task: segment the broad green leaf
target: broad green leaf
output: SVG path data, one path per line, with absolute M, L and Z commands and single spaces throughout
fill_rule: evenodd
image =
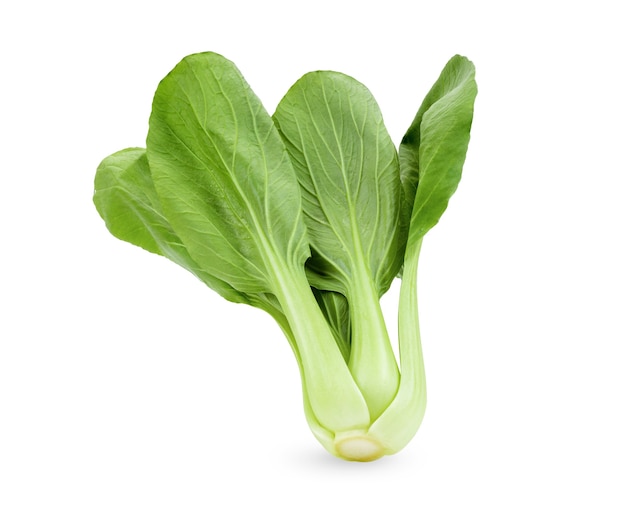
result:
M 186 248 L 165 218 L 151 178 L 145 150 L 141 148 L 129 148 L 106 157 L 98 167 L 95 180 L 94 204 L 110 231 L 115 237 L 145 249 L 150 252 L 166 257 L 194 274 L 208 286 L 230 301 L 249 303 L 249 299 L 226 283 L 207 273 L 191 258 Z
M 387 132 L 378 106 L 368 89 L 353 78 L 336 72 L 320 71 L 304 75 L 288 92 L 278 105 L 274 119 L 285 142 L 302 189 L 303 207 L 312 253 L 307 265 L 310 284 L 320 290 L 340 293 L 347 296 L 349 316 L 331 314 L 324 304 L 337 304 L 322 301 L 322 307 L 340 343 L 350 329 L 349 369 L 367 401 L 371 418 L 378 417 L 396 394 L 399 377 L 397 366 L 378 300 L 387 289 L 401 266 L 404 240 L 400 223 L 403 200 L 396 149 Z
M 380 111 L 370 92 L 353 78 L 336 72 L 320 71 L 305 75 L 290 89 L 277 108 L 274 118 L 286 144 L 302 188 L 303 205 L 313 256 L 307 265 L 312 283 L 320 289 L 349 293 L 357 264 L 362 264 L 371 275 L 379 295 L 386 291 L 401 265 L 402 247 L 398 224 L 400 217 L 402 194 L 396 150 L 385 128 Z
M 436 224 L 447 207 L 448 201 L 458 186 L 470 136 L 474 102 L 477 92 L 474 66 L 467 58 L 456 55 L 447 63 L 438 79 L 425 98 L 413 122 L 403 138 L 399 151 L 401 175 L 410 217 L 410 242 L 414 243 Z
M 298 184 L 283 143 L 270 117 L 233 63 L 213 52 L 187 56 L 160 83 L 154 98 L 147 143 L 148 157 L 153 180 L 166 216 L 194 259 L 213 275 L 244 293 L 272 292 L 272 264 L 279 258 L 288 265 L 302 265 L 309 254 L 305 229 L 301 215 L 301 199 Z
M 399 347 L 401 367 L 401 378 L 398 392 L 392 403 L 371 427 L 369 433 L 376 438 L 384 440 L 388 453 L 395 453 L 406 445 L 420 426 L 426 407 L 426 383 L 418 317 L 417 294 L 417 271 L 422 239 L 425 233 L 435 225 L 447 207 L 448 201 L 458 185 L 470 137 L 474 101 L 477 90 L 474 78 L 474 66 L 465 58 L 456 55 L 448 62 L 441 75 L 425 99 L 414 121 L 404 138 L 400 148 L 400 162 L 409 210 L 413 201 L 399 302 Z

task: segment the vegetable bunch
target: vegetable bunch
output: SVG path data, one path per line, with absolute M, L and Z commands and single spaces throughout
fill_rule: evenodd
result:
M 227 300 L 262 308 L 277 321 L 293 349 L 301 374 L 305 415 L 314 435 L 331 454 L 350 460 L 368 461 L 399 451 L 412 439 L 422 420 L 427 400 L 417 312 L 417 266 L 423 236 L 438 222 L 459 182 L 468 144 L 476 89 L 473 64 L 462 56 L 452 57 L 427 95 L 397 150 L 386 131 L 378 105 L 366 87 L 347 75 L 322 70 L 306 74 L 290 88 L 271 117 L 233 63 L 216 53 L 202 53 L 186 57 L 161 81 L 154 97 L 146 148 L 127 148 L 104 159 L 96 172 L 94 202 L 112 235 L 167 258 L 185 268 Z M 402 274 L 398 317 L 400 369 L 388 336 L 379 301 L 397 275 Z

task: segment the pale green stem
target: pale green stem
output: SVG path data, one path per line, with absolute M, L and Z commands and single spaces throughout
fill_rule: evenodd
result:
M 400 384 L 397 395 L 391 404 L 369 430 L 369 434 L 382 442 L 388 455 L 397 452 L 410 441 L 417 431 L 422 421 L 426 405 L 426 384 L 418 317 L 417 290 L 417 269 L 422 239 L 420 238 L 407 248 L 399 301 L 399 346 L 401 370 Z
M 304 386 L 312 412 L 321 426 L 334 433 L 350 430 L 367 428 L 370 423 L 369 413 L 364 398 L 353 379 L 327 322 L 320 309 L 310 288 L 303 268 L 288 266 L 279 259 L 274 259 L 274 267 L 275 293 L 289 324 L 301 363 Z
M 349 368 L 367 403 L 369 409 L 372 422 L 378 418 L 393 400 L 398 390 L 399 380 L 399 371 L 380 305 L 379 296 L 369 271 L 359 262 L 350 290 L 349 298 L 352 333 L 352 339 L 349 363 Z

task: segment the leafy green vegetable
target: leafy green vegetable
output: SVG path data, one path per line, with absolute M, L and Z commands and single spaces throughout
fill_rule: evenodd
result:
M 300 78 L 282 100 L 271 118 L 233 63 L 213 52 L 187 56 L 160 82 L 154 98 L 146 148 L 125 149 L 106 158 L 96 170 L 94 204 L 113 235 L 178 263 L 227 300 L 264 309 L 278 322 L 293 350 L 301 372 L 305 415 L 314 435 L 330 453 L 345 459 L 367 461 L 399 451 L 411 440 L 422 420 L 427 400 L 417 313 L 417 266 L 423 235 L 438 222 L 459 182 L 469 140 L 476 88 L 473 64 L 461 56 L 452 58 L 422 104 L 398 151 L 387 133 L 379 108 L 370 92 L 356 80 L 337 72 L 317 71 Z M 399 311 L 399 370 L 378 301 L 402 269 Z

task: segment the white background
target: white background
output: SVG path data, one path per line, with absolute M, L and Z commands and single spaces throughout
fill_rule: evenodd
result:
M 0 518 L 4 520 L 239 520 L 243 519 L 608 520 L 626 520 L 626 294 L 624 241 L 626 184 L 625 32 L 620 2 L 458 2 L 440 1 L 192 2 L 24 2 L 0 9 L 1 254 L 0 409 Z M 427 236 L 422 252 L 419 295 L 430 404 L 421 430 L 403 453 L 368 464 L 345 463 L 326 454 L 309 432 L 301 409 L 298 371 L 287 343 L 269 317 L 254 309 L 226 303 L 178 266 L 117 240 L 107 232 L 91 203 L 93 176 L 100 159 L 121 148 L 144 145 L 152 95 L 160 79 L 187 53 L 216 50 L 236 63 L 271 113 L 292 82 L 311 69 L 334 69 L 352 75 L 368 86 L 379 102 L 392 138 L 398 143 L 426 92 L 452 54 L 463 53 L 475 62 L 479 89 L 471 142 L 462 182 L 440 224 Z M 383 304 L 393 318 L 396 287 Z

